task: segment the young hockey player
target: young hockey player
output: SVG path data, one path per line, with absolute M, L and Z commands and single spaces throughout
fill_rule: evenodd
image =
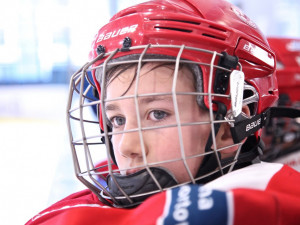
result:
M 286 165 L 260 162 L 259 156 L 262 152 L 260 140 L 261 130 L 271 116 L 282 114 L 273 107 L 279 97 L 275 73 L 275 56 L 259 29 L 241 10 L 226 1 L 220 0 L 154 0 L 130 7 L 117 13 L 97 34 L 92 45 L 90 56 L 91 61 L 83 66 L 71 79 L 68 107 L 68 122 L 71 145 L 76 176 L 89 188 L 72 195 L 49 207 L 32 218 L 27 224 L 158 224 L 300 224 L 300 174 Z M 90 113 L 90 107 L 96 105 L 99 112 L 96 121 Z M 87 93 L 94 88 L 95 98 L 89 98 Z M 91 73 L 94 79 L 88 79 Z

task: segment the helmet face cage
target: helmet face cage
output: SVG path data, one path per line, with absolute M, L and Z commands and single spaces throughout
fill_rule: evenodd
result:
M 132 47 L 129 51 L 139 49 L 141 52 L 139 59 L 119 60 L 110 60 L 113 58 L 118 58 L 119 50 L 114 51 L 106 54 L 102 53 L 94 60 L 88 63 L 72 76 L 70 84 L 70 89 L 68 105 L 68 125 L 74 165 L 77 178 L 96 194 L 103 202 L 117 206 L 124 207 L 131 207 L 141 202 L 140 197 L 146 196 L 171 188 L 188 183 L 196 183 L 209 176 L 216 174 L 224 174 L 231 171 L 237 161 L 240 151 L 242 142 L 236 144 L 220 148 L 216 142 L 216 134 L 219 127 L 222 123 L 233 123 L 232 114 L 232 109 L 230 100 L 232 96 L 228 94 L 216 94 L 210 91 L 206 92 L 199 90 L 192 92 L 178 92 L 176 89 L 178 70 L 181 64 L 190 65 L 197 65 L 204 70 L 204 68 L 209 71 L 208 80 L 208 90 L 212 90 L 213 82 L 213 78 L 217 69 L 223 71 L 232 72 L 230 69 L 219 67 L 218 62 L 219 58 L 224 56 L 221 53 L 184 46 L 149 46 L 138 46 Z M 144 169 L 148 175 L 154 187 L 146 192 L 130 193 L 123 188 L 116 176 L 122 172 L 115 163 L 114 154 L 110 140 L 112 136 L 125 134 L 126 133 L 137 133 L 139 137 L 140 148 L 143 159 L 143 165 L 129 169 L 139 170 Z M 181 157 L 167 161 L 147 162 L 147 158 L 144 145 L 143 132 L 161 129 L 167 129 L 171 127 L 176 128 L 179 141 Z M 140 69 L 143 63 L 150 63 L 153 62 L 163 62 L 174 63 L 174 68 L 172 88 L 169 92 L 163 93 L 153 93 L 141 94 L 137 91 L 139 83 L 140 73 Z M 156 126 L 146 127 L 142 125 L 139 110 L 139 99 L 146 96 L 171 96 L 173 100 L 173 104 L 176 120 L 174 123 L 166 126 Z M 136 92 L 132 95 L 125 95 L 113 99 L 109 99 L 105 97 L 107 69 L 119 65 L 131 64 L 133 63 L 137 65 L 137 73 L 133 87 Z M 105 108 L 105 104 L 110 101 L 121 101 L 125 99 L 133 99 L 135 104 L 137 127 L 133 129 L 115 132 L 109 128 Z M 205 121 L 182 122 L 178 108 L 177 97 L 185 95 L 201 96 L 208 99 L 208 105 L 209 119 Z M 182 138 L 183 128 L 189 126 L 205 126 L 210 125 L 210 138 L 208 138 L 206 151 L 200 154 L 194 155 L 186 155 L 185 148 Z M 161 185 L 156 174 L 152 170 L 153 167 L 164 167 L 164 164 L 179 161 L 184 164 L 189 178 L 187 182 L 180 183 L 176 183 L 166 186 Z M 187 160 L 199 157 L 206 157 L 212 154 L 216 159 L 216 167 L 205 174 L 199 173 L 194 177 L 188 165 Z M 152 48 L 170 48 L 177 49 L 178 53 L 175 58 L 150 58 L 145 57 Z M 209 56 L 211 63 L 206 63 L 189 60 L 181 58 L 185 51 L 193 51 L 197 54 L 203 54 Z M 220 102 L 225 102 L 229 110 L 225 112 L 227 117 L 216 118 L 217 107 L 215 103 L 216 98 Z M 220 156 L 223 151 L 234 146 L 239 148 L 232 157 L 226 163 L 221 160 Z M 115 184 L 117 189 L 119 190 L 118 195 L 112 194 L 107 185 L 107 180 L 108 176 Z M 244 100 L 245 104 L 257 103 L 257 93 L 255 93 Z M 90 94 L 92 90 L 97 88 L 98 84 L 102 90 L 98 99 Z M 100 80 L 94 80 L 90 74 L 98 73 L 94 71 L 101 71 L 102 76 Z M 91 108 L 96 106 L 99 115 L 96 115 Z M 95 66 L 100 59 L 102 64 Z M 121 203 L 125 198 L 126 204 Z M 243 86 L 243 92 L 247 85 Z M 256 91 L 250 88 L 253 92 Z
M 274 56 L 262 34 L 246 15 L 226 1 L 206 0 L 153 0 L 126 9 L 116 14 L 109 23 L 101 28 L 95 38 L 90 55 L 91 60 L 71 77 L 67 114 L 71 147 L 76 176 L 106 204 L 121 207 L 132 207 L 140 203 L 149 195 L 187 183 L 205 183 L 233 170 L 244 151 L 243 141 L 250 136 L 256 138 L 251 142 L 256 143 L 260 134 L 260 123 L 266 110 L 277 100 L 277 82 L 273 75 L 274 69 Z M 173 128 L 176 139 L 176 157 L 166 160 L 149 161 L 145 150 L 147 139 L 144 135 Z M 144 125 L 140 116 L 141 98 L 156 97 L 172 99 L 172 110 L 175 116 L 171 123 L 167 124 Z M 142 76 L 149 74 L 140 74 L 144 65 L 163 64 L 173 64 L 170 90 L 152 93 L 145 93 L 139 89 L 142 85 Z M 138 139 L 138 143 L 142 158 L 142 164 L 134 168 L 119 168 L 115 156 L 119 146 L 113 146 L 116 136 L 135 134 Z M 124 102 L 129 101 L 134 103 L 133 111 L 136 127 L 122 130 L 110 129 L 110 122 L 107 118 L 106 105 L 112 102 Z M 136 71 L 130 92 L 120 96 L 108 98 L 107 85 L 111 82 L 110 73 L 113 68 L 126 66 L 134 63 Z M 206 112 L 207 117 L 200 121 L 185 121 L 181 115 L 182 108 L 177 99 L 195 97 L 195 104 Z M 204 140 L 201 153 L 188 154 L 185 139 L 186 129 L 207 128 L 208 137 L 200 137 Z M 194 77 L 195 91 L 181 91 L 176 88 L 180 77 L 186 75 L 181 71 L 181 67 L 188 68 Z M 218 145 L 216 137 L 223 125 L 230 126 L 234 144 Z M 177 181 L 174 171 L 166 169 L 171 163 L 181 163 L 186 173 L 186 180 Z M 199 162 L 197 174 L 191 170 L 189 162 L 194 160 Z M 237 148 L 229 157 L 223 158 L 223 153 Z M 250 115 L 243 113 L 242 106 L 249 106 Z M 124 176 L 124 170 L 138 171 Z M 91 95 L 94 89 L 99 96 Z

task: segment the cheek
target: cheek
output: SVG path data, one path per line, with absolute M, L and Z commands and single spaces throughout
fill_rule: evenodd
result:
M 149 151 L 148 153 L 151 157 L 156 159 L 156 161 L 170 160 L 171 159 L 178 158 L 180 154 L 180 147 L 179 136 L 177 130 L 177 128 L 165 128 L 163 129 L 149 132 L 144 140 L 147 142 L 146 144 Z
M 204 152 L 206 143 L 209 136 L 210 129 L 210 125 L 197 125 L 199 126 L 187 127 L 186 130 L 183 130 L 183 137 L 186 154 L 189 156 L 189 155 L 193 155 L 197 154 L 202 153 Z
M 150 146 L 149 157 L 154 161 L 171 161 L 160 165 L 170 170 L 179 182 L 184 182 L 189 181 L 189 177 L 188 172 L 182 159 L 182 154 L 181 154 L 179 137 L 177 128 L 168 128 L 161 132 L 156 132 L 155 134 L 157 141 L 151 143 L 154 145 Z M 210 125 L 199 125 L 201 126 L 182 127 L 182 132 L 184 149 L 185 155 L 187 157 L 204 153 L 205 146 L 210 129 Z M 201 156 L 186 159 L 187 164 L 194 178 L 203 159 L 204 158 Z
M 186 127 L 186 133 L 184 129 L 183 132 L 183 138 L 185 154 L 188 158 L 186 161 L 193 175 L 194 176 L 195 176 L 202 162 L 203 158 L 202 154 L 205 152 L 205 146 L 209 135 L 210 127 L 209 125 L 199 125 L 201 126 Z
M 181 158 L 180 138 L 179 140 L 178 127 L 174 128 L 166 128 L 159 131 L 151 132 L 145 136 L 144 140 L 147 140 L 147 144 L 149 151 L 151 155 L 155 156 L 156 159 L 161 160 L 174 159 L 174 157 Z M 190 156 L 202 153 L 204 152 L 205 146 L 209 135 L 210 129 L 210 125 L 199 125 L 197 126 L 191 126 L 181 127 L 182 139 L 182 143 L 184 147 L 184 151 L 186 156 Z
M 122 159 L 120 151 L 118 151 L 121 135 L 113 135 L 111 141 L 113 148 L 113 152 L 116 160 L 119 166 L 120 164 L 121 166 L 120 162 L 121 164 L 121 159 Z

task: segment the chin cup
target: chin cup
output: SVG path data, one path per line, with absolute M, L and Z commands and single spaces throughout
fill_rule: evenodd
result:
M 153 194 L 160 190 L 160 189 L 146 168 L 135 173 L 128 175 L 123 175 L 116 173 L 112 175 L 108 175 L 107 178 L 108 190 L 112 196 L 116 198 L 119 204 L 123 207 L 132 207 L 138 205 Z M 156 180 L 158 182 L 162 189 L 168 188 L 178 184 L 177 182 L 171 173 L 162 168 L 152 167 L 148 169 L 152 172 L 152 173 Z M 125 197 L 120 189 L 121 188 L 130 198 L 130 200 Z

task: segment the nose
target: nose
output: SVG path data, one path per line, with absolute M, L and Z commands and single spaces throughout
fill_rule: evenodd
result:
M 116 135 L 121 137 L 115 139 L 119 139 L 117 146 L 117 150 L 120 154 L 122 156 L 126 158 L 134 159 L 136 161 L 142 161 L 143 159 L 143 155 L 142 151 L 144 150 L 145 151 L 145 155 L 147 155 L 146 147 L 144 143 L 143 144 L 143 138 L 141 142 L 139 131 L 131 129 L 126 129 L 123 134 L 122 134 Z

